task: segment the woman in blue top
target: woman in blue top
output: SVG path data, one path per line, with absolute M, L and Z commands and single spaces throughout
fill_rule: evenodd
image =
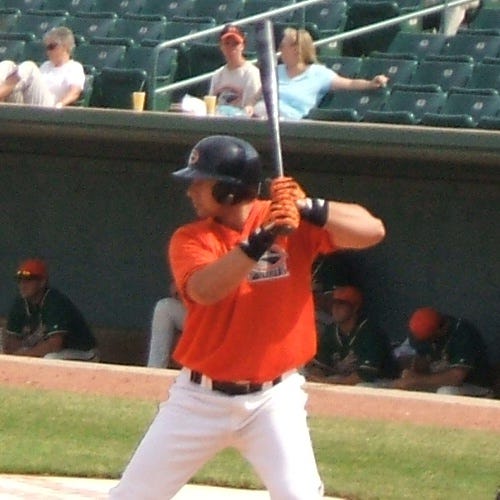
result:
M 316 106 L 329 91 L 336 90 L 358 90 L 375 89 L 386 86 L 389 78 L 384 75 L 377 75 L 371 80 L 345 78 L 323 65 L 317 62 L 316 50 L 311 36 L 307 30 L 302 29 L 286 28 L 280 46 L 282 64 L 278 64 L 277 73 L 278 77 L 280 117 L 284 119 L 298 120 L 307 115 L 312 108 Z M 254 117 L 266 117 L 264 102 L 259 100 L 254 109 Z

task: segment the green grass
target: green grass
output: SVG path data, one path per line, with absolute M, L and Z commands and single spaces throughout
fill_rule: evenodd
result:
M 445 500 L 450 499 L 493 500 L 496 489 L 500 484 L 500 433 L 438 428 L 381 422 L 360 421 L 337 418 L 311 418 L 310 423 L 318 464 L 328 495 L 367 500 L 399 500 L 406 499 Z M 60 392 L 0 387 L 0 451 L 0 473 L 45 474 L 115 478 L 119 476 L 139 440 L 156 412 L 156 404 L 149 402 Z M 217 456 L 196 475 L 192 482 L 258 489 L 262 485 L 251 469 L 234 450 L 227 450 Z

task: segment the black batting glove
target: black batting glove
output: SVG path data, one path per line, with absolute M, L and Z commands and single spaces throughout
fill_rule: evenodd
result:
M 247 240 L 239 244 L 242 251 L 251 259 L 257 262 L 262 256 L 272 245 L 278 233 L 271 227 L 267 228 L 261 227 L 250 234 Z
M 328 201 L 320 198 L 308 198 L 308 197 L 297 201 L 299 212 L 302 218 L 310 223 L 319 227 L 324 227 L 327 221 L 328 217 Z

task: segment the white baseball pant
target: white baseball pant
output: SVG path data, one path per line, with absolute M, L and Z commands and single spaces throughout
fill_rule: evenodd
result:
M 228 396 L 189 381 L 190 370 L 182 369 L 171 389 L 169 399 L 160 405 L 158 413 L 124 472 L 119 484 L 110 491 L 110 499 L 115 500 L 170 500 L 207 461 L 224 448 L 234 447 L 248 460 L 267 488 L 272 500 L 315 500 L 323 497 L 323 486 L 318 473 L 308 428 L 305 406 L 307 395 L 303 389 L 304 378 L 295 371 L 274 387 L 253 394 L 238 396 Z

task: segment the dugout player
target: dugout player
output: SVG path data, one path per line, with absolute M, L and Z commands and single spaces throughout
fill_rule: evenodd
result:
M 386 235 L 383 223 L 360 205 L 308 198 L 293 178 L 273 179 L 270 188 L 271 201 L 257 199 L 261 177 L 261 163 L 257 151 L 247 142 L 231 136 L 209 136 L 197 143 L 192 150 L 186 167 L 174 172 L 175 177 L 189 182 L 187 192 L 199 219 L 179 228 L 170 239 L 168 255 L 176 283 L 188 310 L 183 332 L 173 356 L 183 366 L 166 402 L 161 405 L 157 415 L 124 472 L 121 481 L 111 492 L 111 499 L 171 499 L 202 465 L 224 448 L 235 447 L 250 462 L 274 500 L 313 500 L 322 496 L 323 488 L 317 469 L 306 420 L 304 378 L 296 371 L 315 355 L 316 341 L 311 283 L 311 264 L 319 254 L 345 248 L 361 249 L 377 244 Z

